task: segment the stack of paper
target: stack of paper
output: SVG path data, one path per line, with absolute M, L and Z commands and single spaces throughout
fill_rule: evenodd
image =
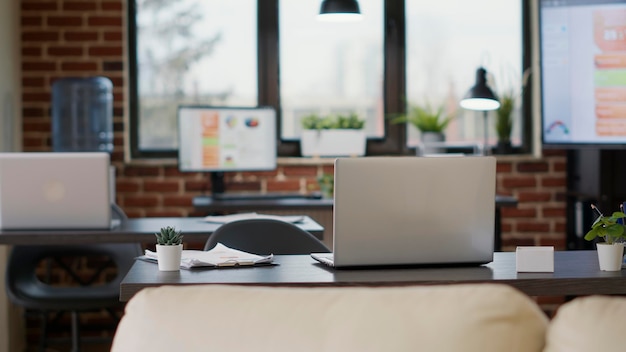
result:
M 243 213 L 226 215 L 216 216 L 207 216 L 203 219 L 208 222 L 224 224 L 227 223 L 240 220 L 255 219 L 270 219 L 279 220 L 292 223 L 298 223 L 303 222 L 305 217 L 303 215 L 287 216 L 270 215 L 262 214 L 253 213 Z
M 181 260 L 180 268 L 187 269 L 201 267 L 221 267 L 244 266 L 252 266 L 257 264 L 272 263 L 273 259 L 273 254 L 266 256 L 261 256 L 245 252 L 230 248 L 220 243 L 218 243 L 214 248 L 208 251 L 192 250 L 183 250 Z M 158 261 L 157 253 L 149 250 L 145 250 L 145 255 L 138 258 L 141 259 L 156 262 Z

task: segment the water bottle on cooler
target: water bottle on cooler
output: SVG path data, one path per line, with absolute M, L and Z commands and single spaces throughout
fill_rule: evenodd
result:
M 112 83 L 107 77 L 88 77 L 86 78 L 64 78 L 56 80 L 52 86 L 52 146 L 54 152 L 86 152 L 90 151 L 113 152 L 113 104 Z

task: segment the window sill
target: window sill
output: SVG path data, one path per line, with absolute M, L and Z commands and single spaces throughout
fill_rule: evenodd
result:
M 326 165 L 333 165 L 335 158 L 303 157 L 278 157 L 277 162 L 278 166 Z M 125 165 L 136 166 L 177 166 L 177 159 L 173 158 L 162 158 L 158 159 L 133 159 L 124 163 Z M 507 154 L 505 155 L 493 155 L 500 161 L 523 161 L 528 160 L 533 161 L 542 159 L 547 156 L 538 156 L 531 154 Z M 405 155 L 409 157 L 414 155 Z

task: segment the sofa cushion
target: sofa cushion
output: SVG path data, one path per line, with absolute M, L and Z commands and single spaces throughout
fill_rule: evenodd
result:
M 542 351 L 547 318 L 530 298 L 509 286 L 493 284 L 476 285 L 455 285 L 370 288 L 360 287 L 290 288 L 210 285 L 188 286 L 164 286 L 142 290 L 130 300 L 114 337 L 112 351 L 316 351 L 463 351 L 467 352 L 512 351 Z
M 622 330 L 626 325 L 626 297 L 592 296 L 577 298 L 562 305 L 558 310 L 547 331 L 545 352 L 574 352 L 591 351 L 616 352 L 626 350 L 626 335 Z

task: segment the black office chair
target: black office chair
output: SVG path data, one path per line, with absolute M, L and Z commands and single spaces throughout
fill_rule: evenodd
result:
M 72 351 L 79 351 L 81 339 L 79 332 L 79 312 L 107 310 L 118 323 L 120 317 L 115 308 L 123 306 L 119 299 L 119 289 L 121 281 L 132 265 L 135 257 L 141 255 L 141 246 L 137 243 L 112 243 L 104 244 L 61 246 L 53 245 L 27 245 L 15 246 L 12 250 L 7 264 L 6 277 L 6 289 L 8 297 L 13 303 L 26 309 L 26 313 L 40 312 L 41 328 L 40 350 L 44 351 L 48 343 L 48 322 L 57 322 L 64 312 L 71 312 L 71 335 Z M 50 276 L 61 273 L 76 282 L 70 287 L 64 280 L 63 286 L 55 285 Z M 81 267 L 92 263 L 94 268 L 89 267 L 89 275 L 86 276 L 85 267 L 78 273 L 73 260 L 80 258 Z M 108 278 L 113 275 L 112 279 L 102 284 L 102 277 Z
M 291 223 L 272 219 L 251 219 L 247 220 L 241 220 L 225 224 L 219 227 L 208 239 L 203 250 L 211 250 L 218 242 L 228 247 L 251 253 L 262 255 L 275 254 L 275 255 L 286 254 L 309 254 L 313 252 L 330 252 L 327 246 L 313 235 Z

